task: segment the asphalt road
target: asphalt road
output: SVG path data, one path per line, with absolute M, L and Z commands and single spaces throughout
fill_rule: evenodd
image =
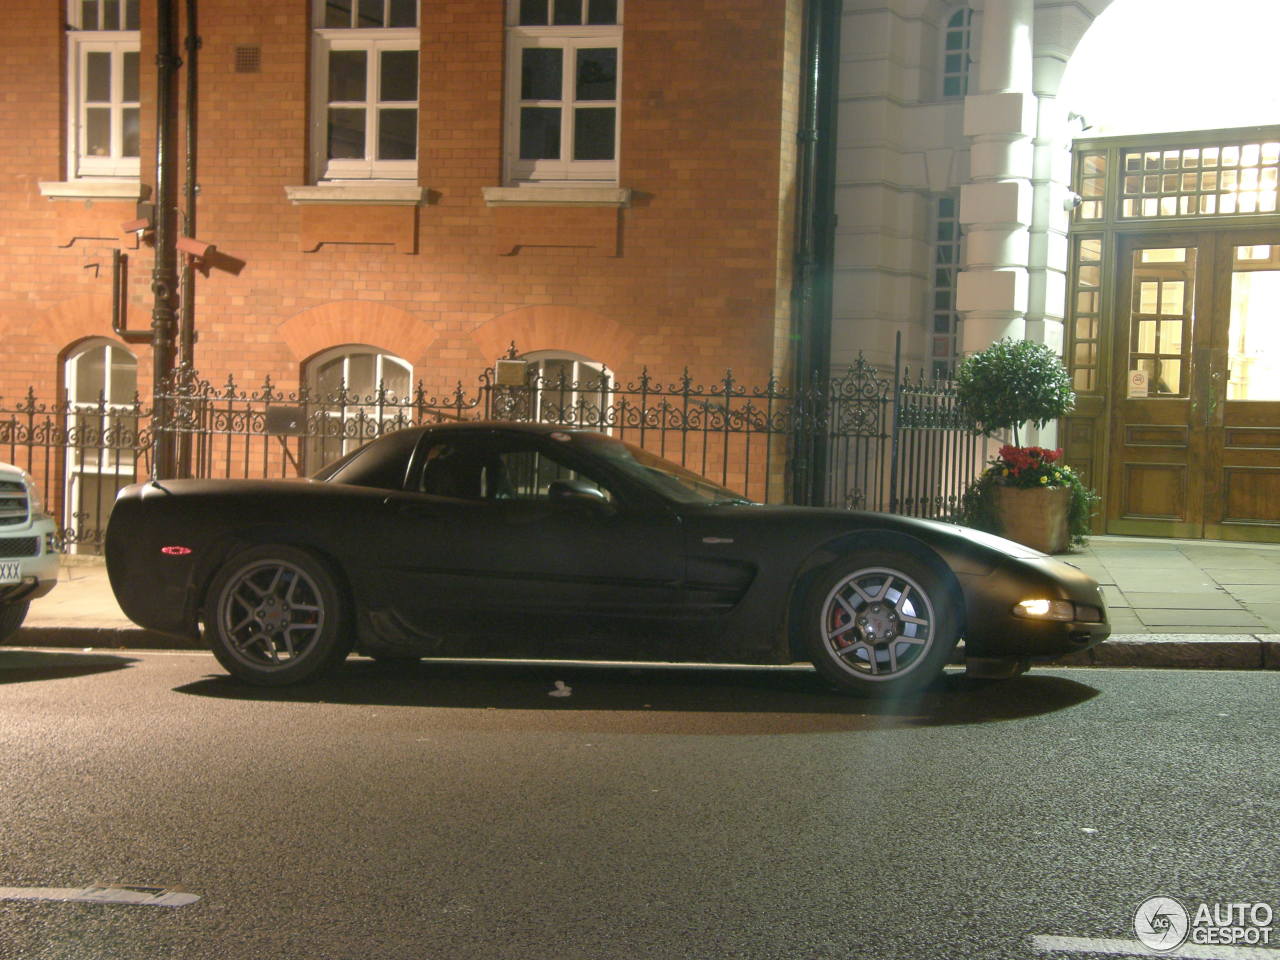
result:
M 0 651 L 0 885 L 6 898 L 108 883 L 181 888 L 200 898 L 184 906 L 0 899 L 0 959 L 67 960 L 210 957 L 229 960 L 591 958 L 947 958 L 1089 957 L 1093 940 L 1132 938 L 1134 906 L 1157 892 L 1190 902 L 1267 902 L 1280 916 L 1280 673 L 1077 669 L 1037 672 L 1013 682 L 981 685 L 953 676 L 915 702 L 880 705 L 833 695 L 807 670 L 425 664 L 393 669 L 354 659 L 332 681 L 301 691 L 262 692 L 231 682 L 205 654 Z M 1279 942 L 1267 953 L 1206 955 L 1280 957 Z

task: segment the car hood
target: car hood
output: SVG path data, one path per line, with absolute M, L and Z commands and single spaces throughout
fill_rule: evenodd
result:
M 752 504 L 719 504 L 701 509 L 707 517 L 721 516 L 751 522 L 747 518 L 754 515 L 766 522 L 795 522 L 828 526 L 834 531 L 862 529 L 879 529 L 896 531 L 932 542 L 959 540 L 1008 556 L 1027 560 L 1042 559 L 1050 556 L 1023 544 L 983 531 L 953 523 L 880 512 L 797 506 Z

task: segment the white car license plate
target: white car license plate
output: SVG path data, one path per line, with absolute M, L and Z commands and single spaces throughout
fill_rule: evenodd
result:
M 8 583 L 20 581 L 20 564 L 17 560 L 10 562 L 0 562 L 0 583 Z

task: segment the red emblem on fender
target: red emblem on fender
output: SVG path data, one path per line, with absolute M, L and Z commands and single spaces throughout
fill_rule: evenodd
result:
M 179 545 L 166 546 L 161 548 L 161 552 L 166 555 L 173 556 L 184 556 L 192 553 L 192 549 L 188 547 Z

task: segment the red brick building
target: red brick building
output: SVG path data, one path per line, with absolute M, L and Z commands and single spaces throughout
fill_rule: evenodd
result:
M 709 380 L 731 367 L 742 382 L 757 383 L 787 368 L 801 2 L 786 0 L 198 0 L 197 237 L 217 251 L 196 264 L 194 364 L 204 377 L 255 385 L 268 375 L 286 391 L 303 383 L 369 389 L 380 377 L 393 389 L 421 381 L 429 395 L 470 383 L 513 343 L 535 359 L 561 358 L 584 376 L 601 363 L 623 382 L 645 367 L 666 378 L 688 368 Z M 145 398 L 151 389 L 151 346 L 125 343 L 112 328 L 113 250 L 127 254 L 126 321 L 131 330 L 150 329 L 151 233 L 125 233 L 125 225 L 145 217 L 155 189 L 157 0 L 10 0 L 0 41 L 0 202 L 6 214 L 0 229 L 0 397 L 87 398 L 104 388 L 114 403 L 134 384 Z M 180 38 L 188 34 L 183 2 L 172 0 Z

